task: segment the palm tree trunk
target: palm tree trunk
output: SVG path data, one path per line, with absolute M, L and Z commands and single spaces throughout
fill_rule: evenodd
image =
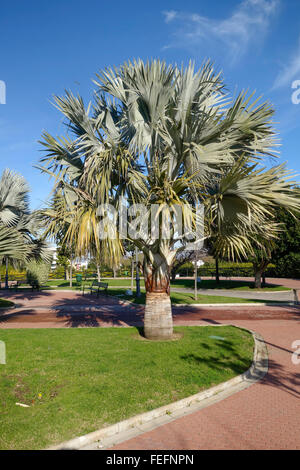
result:
M 144 319 L 144 334 L 146 338 L 151 340 L 158 339 L 171 339 L 173 335 L 173 323 L 170 296 L 169 294 L 160 292 L 146 292 L 146 301 Z
M 195 274 L 194 285 L 194 298 L 197 302 L 198 297 L 198 293 L 197 289 L 198 287 L 197 283 L 198 279 L 197 278 L 198 276 L 197 261 L 195 258 L 195 272 L 194 276 Z
M 97 276 L 98 282 L 101 282 L 101 277 L 100 266 L 98 262 L 97 265 Z
M 163 264 L 159 268 L 155 269 L 150 263 L 144 263 L 144 273 L 146 292 L 146 300 L 144 320 L 144 334 L 147 339 L 155 340 L 160 339 L 171 339 L 173 336 L 173 322 L 170 295 L 170 276 L 169 267 Z
M 216 282 L 218 285 L 220 281 L 219 272 L 219 259 L 217 258 L 215 259 L 216 271 Z
M 262 277 L 263 275 L 264 277 L 263 282 L 265 286 L 265 270 L 267 269 L 269 262 L 269 260 L 263 259 L 256 262 L 252 262 L 254 270 L 255 284 L 255 288 L 261 288 L 262 286 L 262 281 L 261 283 Z
M 176 277 L 178 266 L 173 266 L 171 270 L 171 280 L 173 283 L 176 279 Z
M 261 271 L 256 271 L 255 274 L 255 288 L 261 288 L 261 273 L 262 275 Z
M 72 273 L 73 265 L 72 267 L 73 263 L 73 254 L 71 254 L 70 261 L 70 275 L 69 286 L 72 287 L 72 283 L 73 271 Z
M 131 290 L 133 293 L 134 285 L 134 255 L 132 255 L 131 264 Z

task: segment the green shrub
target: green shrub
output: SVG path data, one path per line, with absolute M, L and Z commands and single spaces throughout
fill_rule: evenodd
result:
M 276 277 L 285 278 L 293 278 L 300 279 L 300 253 L 290 252 L 292 253 L 287 254 L 281 258 L 277 261 L 275 269 L 273 269 L 273 273 Z
M 50 265 L 42 262 L 38 262 L 34 260 L 27 263 L 26 268 L 26 275 L 28 283 L 32 286 L 36 286 L 39 287 L 46 283 L 48 280 L 50 269 Z
M 239 263 L 220 261 L 219 264 L 219 275 L 223 277 L 252 277 L 254 274 L 253 266 L 251 262 Z M 215 263 L 205 263 L 202 267 L 198 268 L 198 274 L 201 278 L 201 276 L 215 276 L 216 272 L 216 268 Z M 194 272 L 194 267 L 192 263 L 187 263 L 181 267 L 177 272 L 182 276 L 192 276 Z M 275 266 L 269 263 L 267 274 L 270 275 L 269 273 L 273 273 Z

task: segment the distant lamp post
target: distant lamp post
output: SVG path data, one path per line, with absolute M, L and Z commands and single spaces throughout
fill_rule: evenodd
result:
M 138 264 L 138 250 L 136 246 L 136 297 L 140 297 L 141 296 L 140 285 L 140 280 Z
M 132 253 L 131 266 L 131 290 L 133 293 L 134 285 L 134 253 Z
M 195 268 L 194 272 L 195 270 L 194 289 L 194 299 L 197 300 L 198 298 L 198 281 L 199 283 L 198 276 L 198 268 L 205 264 L 204 263 L 202 260 L 196 260 L 192 262 L 194 263 Z

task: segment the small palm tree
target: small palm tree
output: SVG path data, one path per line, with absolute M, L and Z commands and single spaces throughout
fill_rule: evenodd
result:
M 28 248 L 25 244 L 22 236 L 16 227 L 24 215 L 29 213 L 28 206 L 28 193 L 29 189 L 26 180 L 20 175 L 14 173 L 7 169 L 5 169 L 0 179 L 0 253 L 1 259 L 10 257 L 11 258 L 25 261 L 24 260 L 28 254 Z
M 221 75 L 215 73 L 211 64 L 207 62 L 196 72 L 192 63 L 186 69 L 168 65 L 158 60 L 144 63 L 140 60 L 126 63 L 117 69 L 105 69 L 97 75 L 94 105 L 84 106 L 83 99 L 67 92 L 65 97 L 55 97 L 55 104 L 68 120 L 68 135 L 58 139 L 44 132 L 42 143 L 47 151 L 40 167 L 55 178 L 55 190 L 61 190 L 71 215 L 69 237 L 76 237 L 77 251 L 88 250 L 91 244 L 98 245 L 99 206 L 106 202 L 117 208 L 121 206 L 121 198 L 126 197 L 126 204 L 142 203 L 147 214 L 155 204 L 158 208 L 156 223 L 158 236 L 154 238 L 144 232 L 137 237 L 127 235 L 131 242 L 143 252 L 146 299 L 144 330 L 147 338 L 171 338 L 173 330 L 170 296 L 170 271 L 177 254 L 186 248 L 190 232 L 198 223 L 197 205 L 202 203 L 205 213 L 205 236 L 216 236 L 219 240 L 218 251 L 226 250 L 231 257 L 245 253 L 250 246 L 248 235 L 261 229 L 268 215 L 279 205 L 299 210 L 299 200 L 294 195 L 286 170 L 281 165 L 265 171 L 257 166 L 265 155 L 276 157 L 276 139 L 271 120 L 274 110 L 266 103 L 262 103 L 243 92 L 233 99 L 224 93 L 224 85 Z M 164 237 L 162 214 L 165 210 L 170 221 L 178 206 L 181 210 L 185 231 L 179 238 L 175 228 L 171 229 L 170 237 Z M 121 251 L 121 241 L 117 234 L 114 240 L 107 239 L 107 247 L 114 259 Z
M 50 254 L 45 243 L 39 239 L 39 231 L 41 227 L 41 218 L 38 212 L 29 212 L 29 198 L 28 200 L 29 188 L 27 182 L 22 176 L 7 169 L 5 169 L 0 179 L 0 256 L 1 262 L 6 259 L 6 270 L 8 269 L 8 260 L 14 264 L 23 264 L 31 258 L 50 261 Z M 6 271 L 6 287 L 8 287 L 8 274 Z

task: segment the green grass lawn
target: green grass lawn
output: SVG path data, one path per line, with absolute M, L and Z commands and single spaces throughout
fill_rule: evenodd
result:
M 257 290 L 254 286 L 254 282 L 250 281 L 221 280 L 218 285 L 215 280 L 211 279 L 204 279 L 198 285 L 199 289 L 222 289 L 250 291 L 270 292 L 275 291 L 281 291 L 290 290 L 289 288 L 282 286 L 267 284 L 268 286 Z M 194 280 L 188 279 L 179 279 L 171 283 L 171 286 L 181 288 L 194 288 Z
M 202 280 L 198 285 L 199 289 L 223 289 L 251 291 L 270 292 L 274 291 L 278 291 L 291 290 L 288 288 L 283 286 L 271 285 L 270 284 L 266 287 L 261 289 L 254 289 L 254 282 L 246 281 L 239 281 L 221 280 L 218 285 L 215 280 Z M 194 280 L 190 279 L 178 279 L 171 283 L 171 287 L 176 288 L 185 288 L 194 289 Z M 131 281 L 128 277 L 128 279 L 102 279 L 103 282 L 108 282 L 109 286 L 118 286 L 131 287 Z M 56 286 L 59 288 L 69 289 L 69 281 L 61 280 L 52 280 L 47 282 L 47 286 L 51 287 Z M 75 280 L 73 280 L 73 290 L 79 289 Z M 144 287 L 144 281 L 145 280 L 141 279 L 141 287 Z M 134 284 L 135 287 L 135 281 Z
M 3 308 L 10 307 L 14 306 L 14 303 L 10 301 L 3 299 L 0 298 L 0 308 Z
M 171 291 L 171 300 L 173 304 L 210 304 L 217 303 L 215 304 L 226 303 L 259 303 L 266 302 L 262 299 L 248 299 L 225 296 L 204 295 L 199 293 L 197 301 L 195 301 L 193 293 L 185 292 L 177 292 Z M 108 294 L 116 296 L 123 300 L 131 301 L 138 304 L 145 304 L 145 294 L 144 283 L 141 281 L 141 296 L 138 298 L 135 297 L 135 286 L 134 288 L 134 296 L 129 296 L 125 294 L 127 280 L 109 279 L 105 281 L 109 284 Z M 55 286 L 60 289 L 69 289 L 69 281 L 48 281 L 49 288 L 57 288 Z M 193 288 L 193 281 L 187 280 L 186 282 L 192 283 L 185 286 L 182 284 L 176 284 L 172 283 L 170 287 Z M 75 283 L 74 281 L 72 290 L 79 290 L 82 288 Z M 268 300 L 268 303 L 282 303 L 279 301 L 273 300 Z M 113 287 L 118 285 L 120 283 L 121 288 Z M 268 291 L 268 289 L 264 289 L 264 291 Z M 250 290 L 250 288 L 244 290 Z
M 70 284 L 68 280 L 49 280 L 45 285 L 43 288 L 46 286 L 54 289 L 70 289 Z M 77 284 L 76 279 L 73 279 L 72 291 L 73 290 L 79 290 L 81 289 L 81 285 L 79 284 Z
M 39 449 L 84 434 L 143 412 L 154 409 L 193 394 L 234 377 L 250 367 L 253 354 L 253 339 L 250 333 L 231 326 L 217 327 L 176 327 L 175 332 L 183 335 L 180 340 L 151 342 L 140 338 L 137 328 L 27 329 L 0 330 L 0 340 L 5 341 L 7 354 L 6 365 L 0 365 L 0 449 Z M 16 402 L 31 405 L 27 408 L 17 406 Z M 213 338 L 209 336 L 217 336 L 224 339 Z
M 172 304 L 204 304 L 237 303 L 264 303 L 264 300 L 256 299 L 249 299 L 233 297 L 208 295 L 204 295 L 198 294 L 197 300 L 194 299 L 194 293 L 177 292 L 171 291 L 170 295 Z M 135 290 L 133 291 L 134 295 L 130 296 L 125 294 L 126 290 L 125 288 L 109 288 L 107 294 L 117 296 L 121 300 L 131 301 L 138 304 L 145 304 L 146 296 L 143 287 L 141 291 L 141 295 L 139 298 L 135 297 Z M 272 301 L 268 300 L 267 303 L 282 303 L 279 301 Z

